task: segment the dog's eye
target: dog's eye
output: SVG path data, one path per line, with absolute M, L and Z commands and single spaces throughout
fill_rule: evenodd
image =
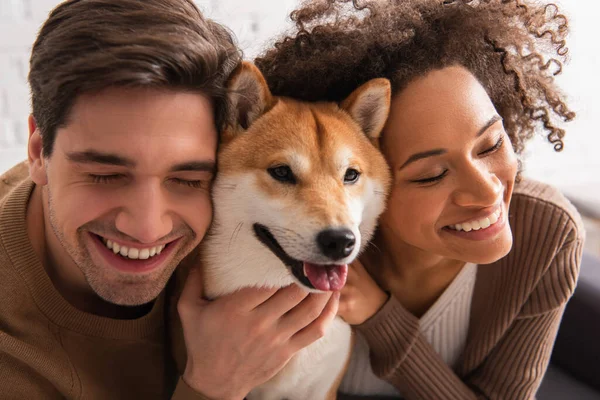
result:
M 359 173 L 356 169 L 350 168 L 346 171 L 344 178 L 344 183 L 347 184 L 352 184 L 357 182 L 360 175 L 360 171 Z
M 276 180 L 283 183 L 296 184 L 296 178 L 293 173 L 290 167 L 286 165 L 280 165 L 282 166 L 272 167 L 267 170 L 272 177 Z

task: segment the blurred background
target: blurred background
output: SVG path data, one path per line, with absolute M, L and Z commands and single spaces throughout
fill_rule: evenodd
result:
M 572 106 L 578 114 L 577 120 L 566 125 L 567 133 L 565 151 L 556 154 L 543 137 L 537 137 L 529 147 L 525 156 L 525 175 L 550 183 L 560 188 L 588 215 L 597 218 L 600 213 L 600 157 L 597 153 L 600 146 L 600 133 L 595 119 L 600 115 L 600 53 L 600 45 L 596 40 L 596 17 L 600 12 L 600 2 L 562 0 L 563 10 L 572 20 L 572 33 L 569 43 L 571 61 L 559 78 L 560 83 L 570 98 Z M 26 157 L 25 147 L 27 138 L 27 117 L 30 111 L 29 92 L 26 82 L 30 49 L 39 28 L 50 10 L 60 2 L 56 0 L 0 0 L 0 173 Z M 298 0 L 196 0 L 199 7 L 210 17 L 228 26 L 236 35 L 247 58 L 251 59 L 289 26 L 289 12 L 298 4 Z M 600 229 L 593 219 L 588 222 L 590 234 L 587 247 L 600 254 Z

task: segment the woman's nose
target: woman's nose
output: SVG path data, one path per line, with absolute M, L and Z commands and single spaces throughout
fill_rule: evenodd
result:
M 465 207 L 489 207 L 498 203 L 502 196 L 504 191 L 504 185 L 494 172 L 480 166 L 473 165 L 464 178 L 460 180 L 460 187 L 455 191 L 454 200 L 456 204 Z

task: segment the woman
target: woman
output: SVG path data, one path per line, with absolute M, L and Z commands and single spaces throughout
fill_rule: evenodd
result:
M 577 282 L 584 233 L 578 213 L 556 189 L 520 177 L 519 156 L 536 131 L 544 133 L 557 151 L 562 150 L 564 132 L 556 123 L 574 118 L 552 78 L 561 71 L 567 50 L 565 40 L 569 24 L 555 5 L 544 6 L 508 0 L 452 1 L 433 0 L 357 1 L 332 0 L 307 3 L 291 15 L 298 29 L 256 60 L 274 94 L 309 100 L 340 100 L 359 85 L 374 77 L 387 77 L 393 84 L 392 110 L 380 143 L 394 176 L 389 202 L 372 245 L 353 267 L 340 306 L 340 314 L 357 329 L 358 339 L 341 391 L 365 395 L 400 395 L 407 399 L 526 399 L 534 397 L 547 367 L 562 314 Z

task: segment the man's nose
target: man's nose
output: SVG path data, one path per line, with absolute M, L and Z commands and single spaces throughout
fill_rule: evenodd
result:
M 465 207 L 489 207 L 495 205 L 502 196 L 504 189 L 503 184 L 494 172 L 480 163 L 472 163 L 465 171 L 463 176 L 460 180 L 460 187 L 454 192 L 454 200 L 456 204 Z
M 122 209 L 117 216 L 115 224 L 117 229 L 121 232 L 142 243 L 152 244 L 157 242 L 172 232 L 173 226 L 173 222 L 172 217 L 169 212 L 168 201 L 166 195 L 162 193 L 162 188 L 156 184 L 156 187 L 147 184 L 146 186 L 135 189 L 134 193 L 131 193 L 126 200 L 126 204 Z

